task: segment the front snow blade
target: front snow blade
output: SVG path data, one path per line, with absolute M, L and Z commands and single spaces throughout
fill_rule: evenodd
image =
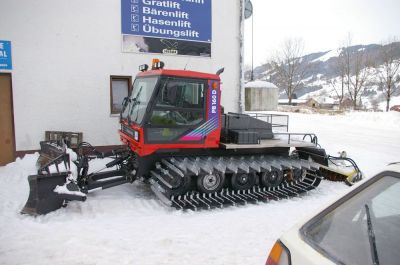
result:
M 21 213 L 35 216 L 49 213 L 58 209 L 65 205 L 69 201 L 77 200 L 78 201 L 86 201 L 86 195 L 80 192 L 77 185 L 75 183 L 71 182 L 65 185 L 70 172 L 63 172 L 61 173 L 55 173 L 47 175 L 32 175 L 28 177 L 30 189 L 28 200 Z M 64 187 L 67 189 L 63 192 L 55 192 L 56 187 Z
M 68 176 L 68 172 L 64 172 L 62 173 L 57 173 L 46 175 L 30 175 L 28 178 L 30 189 L 28 200 L 25 205 L 21 212 L 22 213 L 36 216 L 49 213 L 62 207 L 64 203 L 64 199 L 58 195 L 60 194 L 53 192 L 57 185 L 61 186 L 65 183 Z
M 40 143 L 41 148 L 39 157 L 36 164 L 38 171 L 38 175 L 30 175 L 28 178 L 30 189 L 29 197 L 21 213 L 35 216 L 45 214 L 58 209 L 64 205 L 69 201 L 76 200 L 83 201 L 86 199 L 86 195 L 80 193 L 78 188 L 75 183 L 66 184 L 70 171 L 70 165 L 69 156 L 66 152 L 66 147 L 62 142 L 50 141 L 44 141 Z M 55 190 L 57 186 L 65 186 L 67 192 L 56 192 Z M 74 186 L 71 191 L 69 190 L 70 186 Z

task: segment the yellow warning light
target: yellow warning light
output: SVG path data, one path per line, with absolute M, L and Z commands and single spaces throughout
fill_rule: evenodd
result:
M 164 65 L 164 63 L 158 59 L 156 59 L 156 58 L 152 60 L 152 70 L 154 70 L 163 69 Z

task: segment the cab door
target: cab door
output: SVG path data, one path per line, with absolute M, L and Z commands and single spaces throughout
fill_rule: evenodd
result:
M 207 80 L 169 77 L 163 79 L 160 84 L 158 92 L 153 101 L 153 107 L 147 117 L 147 121 L 145 125 L 145 143 L 153 144 L 156 143 L 180 143 L 185 142 L 200 143 L 204 142 L 204 137 L 193 138 L 188 141 L 181 138 L 186 134 L 205 123 L 206 111 L 205 109 L 206 103 Z

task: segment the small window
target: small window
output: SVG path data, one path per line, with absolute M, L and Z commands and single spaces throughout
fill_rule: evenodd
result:
M 129 95 L 131 91 L 131 76 L 111 76 L 110 81 L 110 96 L 111 114 L 118 114 L 122 111 L 122 107 L 123 99 Z
M 181 108 L 193 108 L 202 109 L 204 105 L 204 83 L 194 82 L 190 82 L 178 80 L 170 80 L 162 89 L 159 95 L 157 102 L 157 106 L 160 107 L 171 106 Z

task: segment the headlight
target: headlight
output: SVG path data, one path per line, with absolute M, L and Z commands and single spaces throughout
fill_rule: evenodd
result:
M 290 258 L 290 254 L 287 248 L 279 241 L 277 241 L 271 250 L 268 258 L 266 262 L 266 265 L 290 265 L 291 263 Z
M 121 131 L 133 138 L 134 140 L 138 142 L 139 140 L 139 131 L 134 130 L 134 129 L 124 125 L 121 125 Z
M 134 131 L 134 139 L 135 141 L 139 141 L 139 132 L 135 130 Z

